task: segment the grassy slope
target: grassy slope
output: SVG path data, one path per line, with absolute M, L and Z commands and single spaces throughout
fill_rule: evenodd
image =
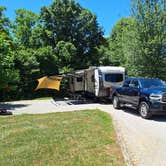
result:
M 8 117 L 0 117 L 0 165 L 17 165 L 15 166 L 24 165 L 57 165 L 61 166 L 66 165 L 77 166 L 77 165 L 81 166 L 85 165 L 89 166 L 94 165 L 102 166 L 100 165 L 124 165 L 124 161 L 118 144 L 116 138 L 112 124 L 110 116 L 105 113 L 98 110 L 90 111 L 85 111 L 74 112 L 64 113 L 58 113 L 39 115 L 24 115 Z

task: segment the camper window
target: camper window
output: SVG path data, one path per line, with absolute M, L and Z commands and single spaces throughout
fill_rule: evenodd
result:
M 123 80 L 123 74 L 119 73 L 107 73 L 109 74 L 105 74 L 105 81 L 108 82 L 122 82 Z
M 82 77 L 77 77 L 77 82 L 82 82 L 83 78 L 82 80 Z

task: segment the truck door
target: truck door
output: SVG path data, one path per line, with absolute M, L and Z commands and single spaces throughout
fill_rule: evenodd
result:
M 127 102 L 128 104 L 129 98 L 128 92 L 129 90 L 129 85 L 131 81 L 132 80 L 129 79 L 125 80 L 125 81 L 120 91 L 119 92 L 119 98 L 122 103 L 126 103 Z
M 129 94 L 130 101 L 133 106 L 138 106 L 139 100 L 140 91 L 140 87 L 138 81 L 135 79 L 133 79 L 130 84 L 129 86 L 130 86 L 129 92 L 128 96 Z

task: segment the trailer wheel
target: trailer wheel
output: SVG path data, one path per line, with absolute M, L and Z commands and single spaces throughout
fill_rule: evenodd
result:
M 116 109 L 120 109 L 120 102 L 118 97 L 116 96 L 114 96 L 113 99 L 113 107 Z

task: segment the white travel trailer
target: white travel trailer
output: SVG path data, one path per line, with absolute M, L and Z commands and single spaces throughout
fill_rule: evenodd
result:
M 100 97 L 109 97 L 110 95 L 110 90 L 112 86 L 120 86 L 122 85 L 124 80 L 125 80 L 125 68 L 121 67 L 106 66 L 103 66 L 99 67 L 90 67 L 87 69 L 82 70 L 74 72 L 69 74 L 69 90 L 74 94 L 82 94 L 87 96 Z

